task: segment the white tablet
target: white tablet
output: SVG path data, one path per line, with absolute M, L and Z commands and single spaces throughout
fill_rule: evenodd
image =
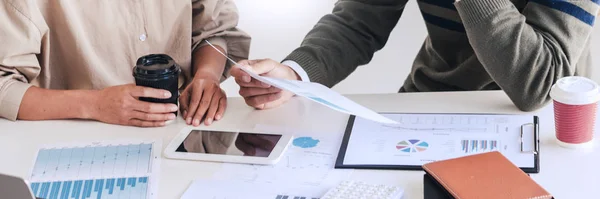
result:
M 2 193 L 2 198 L 10 198 L 31 199 L 35 199 L 35 198 L 28 184 L 30 184 L 28 182 L 23 179 L 19 177 L 3 174 L 0 173 L 0 193 Z
M 186 127 L 172 140 L 165 150 L 165 157 L 172 159 L 179 159 L 203 161 L 240 163 L 255 164 L 275 164 L 286 150 L 292 139 L 292 135 L 287 135 L 270 132 L 245 132 L 222 130 L 203 128 Z

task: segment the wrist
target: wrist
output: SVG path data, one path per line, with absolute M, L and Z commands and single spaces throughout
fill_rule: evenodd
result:
M 291 67 L 287 65 L 283 65 L 286 66 L 287 70 L 289 74 L 289 77 L 293 80 L 302 81 L 302 79 L 300 75 Z
M 295 79 L 293 80 L 302 81 L 302 79 L 298 73 L 290 68 L 291 72 L 292 70 L 293 76 Z
M 222 75 L 220 73 L 213 71 L 208 71 L 198 70 L 194 76 L 191 78 L 196 79 L 208 79 L 216 81 L 220 81 Z
M 74 101 L 85 102 L 87 103 L 74 103 L 76 107 L 75 106 L 75 111 L 80 119 L 96 119 L 98 114 L 99 106 L 99 95 L 100 91 L 94 90 L 81 90 L 74 93 L 73 96 Z
M 290 60 L 285 60 L 287 61 L 283 61 L 282 64 L 289 67 L 295 73 L 294 76 L 297 79 L 295 80 L 310 82 L 310 78 L 309 78 L 307 73 L 306 72 L 297 62 Z

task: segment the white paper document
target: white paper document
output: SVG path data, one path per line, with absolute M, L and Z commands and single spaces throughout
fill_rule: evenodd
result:
M 210 42 L 205 41 L 217 51 L 224 56 L 235 65 L 257 80 L 283 90 L 286 90 L 295 94 L 306 98 L 337 111 L 371 120 L 382 123 L 394 123 L 396 122 L 363 106 L 324 86 L 320 84 L 316 83 L 267 77 L 260 76 L 245 66 L 241 66 L 214 47 Z
M 385 114 L 400 123 L 391 125 L 377 123 L 359 118 L 355 119 L 346 150 L 343 163 L 347 165 L 395 165 L 418 166 L 431 162 L 468 155 L 494 151 L 499 151 L 520 168 L 535 168 L 534 154 L 530 151 L 534 150 L 534 132 L 532 124 L 523 127 L 523 137 L 521 137 L 521 126 L 533 122 L 533 115 L 486 115 L 464 114 Z M 520 148 L 523 142 L 523 149 Z
M 30 187 L 37 198 L 133 198 L 137 199 L 156 198 L 157 178 L 159 154 L 155 153 L 156 148 L 160 149 L 160 143 L 152 142 L 117 142 L 105 142 L 59 145 L 42 147 L 38 152 L 30 178 Z
M 296 133 L 291 145 L 278 163 L 274 165 L 223 164 L 222 169 L 213 175 L 212 179 L 200 179 L 193 183 L 184 195 L 183 199 L 222 198 L 275 198 L 286 196 L 290 199 L 297 197 L 318 198 L 343 181 L 348 179 L 353 170 L 349 169 L 333 169 L 342 139 L 342 133 L 323 133 Z M 223 192 L 215 190 L 225 190 L 233 185 L 236 189 Z M 270 127 L 258 127 L 257 130 L 265 130 Z
M 217 179 L 230 179 L 248 182 L 254 182 L 280 184 L 286 183 L 297 184 L 310 185 L 318 187 L 324 184 L 329 185 L 334 185 L 346 178 L 351 174 L 352 170 L 343 169 L 341 170 L 334 170 L 335 163 L 341 140 L 341 135 L 337 138 L 331 139 L 331 136 L 314 134 L 301 134 L 295 136 L 291 145 L 278 163 L 274 165 L 257 165 L 235 164 L 224 164 L 222 170 L 218 172 L 213 176 Z
M 273 184 L 263 183 L 254 183 L 238 181 L 197 179 L 189 186 L 186 192 L 182 195 L 181 199 L 285 199 L 318 199 L 323 195 L 310 190 L 313 188 L 312 187 L 303 185 L 296 185 L 292 187 L 274 186 Z

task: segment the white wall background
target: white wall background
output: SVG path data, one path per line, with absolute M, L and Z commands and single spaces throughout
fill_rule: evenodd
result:
M 331 12 L 336 0 L 236 0 L 240 15 L 239 27 L 250 34 L 253 38 L 250 54 L 250 59 L 256 59 L 269 58 L 280 61 L 284 58 L 300 44 L 305 35 L 322 16 Z M 416 1 L 409 1 L 400 21 L 392 33 L 386 47 L 375 54 L 374 58 L 368 65 L 362 66 L 344 81 L 337 85 L 333 89 L 343 94 L 370 93 L 396 93 L 409 73 L 414 59 L 424 40 L 427 35 L 424 22 L 417 5 Z M 229 97 L 239 96 L 239 88 L 235 83 L 232 78 L 222 84 Z M 594 34 L 593 47 L 593 52 L 600 52 L 600 25 L 596 25 Z M 594 66 L 600 67 L 600 56 L 594 56 Z M 600 73 L 593 76 L 596 81 L 600 80 Z M 600 69 L 595 72 L 599 73 Z

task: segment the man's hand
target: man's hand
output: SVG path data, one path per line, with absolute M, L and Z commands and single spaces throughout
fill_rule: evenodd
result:
M 152 98 L 167 99 L 171 97 L 171 93 L 169 91 L 151 88 L 136 86 L 132 84 L 109 87 L 99 91 L 96 96 L 91 118 L 107 123 L 125 125 L 144 127 L 155 127 L 164 126 L 166 121 L 175 119 L 177 117 L 172 112 L 177 111 L 177 105 L 169 103 L 168 104 L 139 101 L 139 97 L 147 97 Z
M 253 78 L 248 74 L 239 68 L 235 67 L 231 69 L 231 75 L 235 77 L 235 81 L 240 87 L 239 94 L 243 97 L 248 105 L 258 109 L 266 109 L 279 106 L 291 98 L 294 94 L 288 91 L 282 90 L 261 82 Z M 262 76 L 272 77 L 284 79 L 296 80 L 300 80 L 300 78 L 292 68 L 270 59 L 266 59 L 262 60 L 247 60 L 237 63 L 242 66 L 248 66 L 256 73 Z
M 219 120 L 223 117 L 227 104 L 227 98 L 225 92 L 220 87 L 219 79 L 207 77 L 195 77 L 193 80 L 182 93 L 179 100 L 181 107 L 181 111 L 188 125 L 199 126 L 204 117 L 205 126 L 212 124 L 213 120 Z

